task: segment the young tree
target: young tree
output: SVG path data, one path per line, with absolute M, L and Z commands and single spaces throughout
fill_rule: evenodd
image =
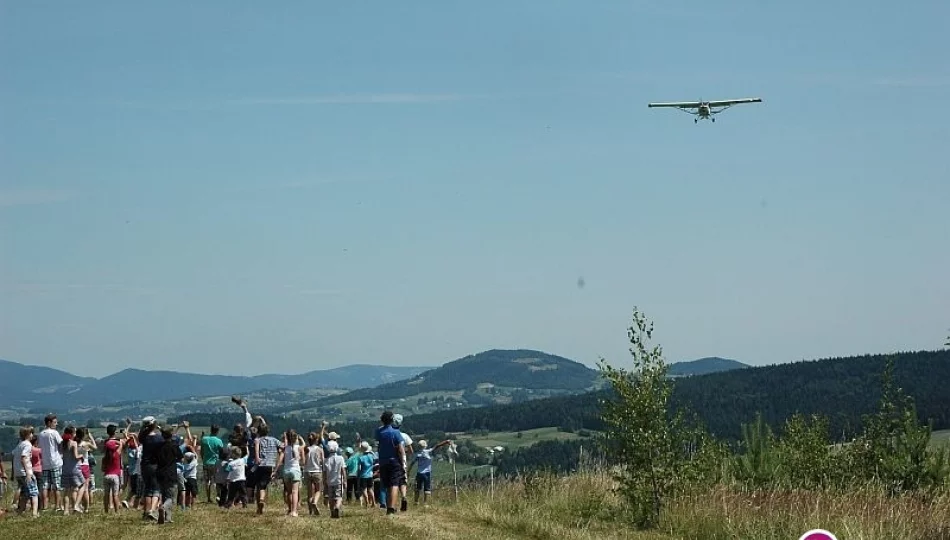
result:
M 598 363 L 601 373 L 611 384 L 614 396 L 600 401 L 605 428 L 604 447 L 613 462 L 621 464 L 617 478 L 620 484 L 620 491 L 628 503 L 636 524 L 641 527 L 653 527 L 658 524 L 664 500 L 684 488 L 690 479 L 695 477 L 695 466 L 704 462 L 702 458 L 713 447 L 704 432 L 688 426 L 681 411 L 673 411 L 670 402 L 672 382 L 667 376 L 668 367 L 664 359 L 661 346 L 649 346 L 654 326 L 636 307 L 633 314 L 633 324 L 628 330 L 633 366 L 633 370 L 612 367 L 602 358 Z

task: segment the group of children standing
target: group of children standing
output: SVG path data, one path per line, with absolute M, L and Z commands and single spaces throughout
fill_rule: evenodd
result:
M 257 513 L 264 513 L 270 481 L 281 480 L 287 516 L 298 517 L 302 485 L 306 487 L 308 514 L 318 516 L 322 505 L 328 506 L 331 519 L 340 517 L 344 500 L 366 507 L 388 507 L 388 489 L 380 487 L 380 458 L 368 441 L 357 440 L 357 448 L 343 447 L 336 432 L 326 432 L 328 423 L 323 421 L 320 432 L 310 432 L 305 439 L 290 428 L 275 439 L 263 417 L 250 415 L 245 401 L 234 396 L 233 401 L 243 409 L 246 423 L 235 425 L 226 442 L 220 437 L 220 426 L 211 426 L 211 433 L 198 438 L 193 436 L 188 422 L 162 429 L 153 417 L 143 418 L 139 432 L 133 432 L 131 419 L 120 432 L 116 425 L 109 425 L 101 447 L 105 513 L 131 508 L 141 509 L 143 520 L 172 523 L 172 509 L 177 505 L 182 511 L 192 507 L 198 497 L 200 472 L 208 500 L 225 509 L 256 504 Z M 53 504 L 65 513 L 87 511 L 91 500 L 87 490 L 92 452 L 98 449 L 95 441 L 82 430 L 68 426 L 60 437 L 57 431 L 55 415 L 49 415 L 45 431 L 37 439 L 31 426 L 20 429 L 20 441 L 13 453 L 13 471 L 19 494 L 18 513 L 31 509 L 34 516 L 44 507 L 49 493 Z M 428 450 L 425 440 L 417 442 L 421 449 L 414 454 L 413 465 L 418 464 L 416 502 L 420 492 L 431 493 L 432 451 L 451 441 L 445 441 Z M 54 442 L 59 455 L 52 451 L 40 460 L 43 467 L 37 470 L 34 463 L 43 452 L 45 439 Z M 403 456 L 411 455 L 412 439 L 402 434 Z M 401 485 L 401 510 L 407 510 L 406 489 Z M 60 505 L 59 494 L 65 495 Z

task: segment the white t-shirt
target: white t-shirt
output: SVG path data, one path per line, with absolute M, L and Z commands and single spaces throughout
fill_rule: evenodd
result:
M 284 451 L 283 470 L 287 472 L 295 470 L 300 472 L 300 462 L 298 453 L 302 446 L 294 444 L 285 446 Z
M 197 458 L 192 458 L 191 462 L 183 461 L 183 477 L 190 479 L 197 479 L 198 467 L 198 463 Z
M 324 458 L 322 446 L 320 444 L 317 444 L 309 446 L 306 458 L 306 472 L 313 473 L 322 472 L 324 463 Z
M 42 467 L 44 471 L 62 468 L 63 464 L 63 459 L 61 449 L 62 438 L 57 430 L 50 428 L 45 428 L 38 436 L 38 443 L 42 453 Z
M 409 446 L 413 444 L 413 441 L 409 435 L 405 433 L 402 433 L 403 441 L 404 446 Z
M 135 449 L 135 458 L 134 463 L 131 474 L 134 475 L 141 475 L 142 446 L 138 445 Z
M 26 457 L 28 465 L 31 461 L 32 451 L 32 444 L 28 441 L 21 441 L 16 447 L 13 453 L 13 469 L 14 477 L 26 477 L 26 471 L 23 467 L 21 458 Z M 33 466 L 29 465 L 31 470 Z
M 246 480 L 245 472 L 246 464 L 245 458 L 238 458 L 230 461 L 228 465 L 229 470 L 228 473 L 228 481 L 231 482 L 242 481 Z
M 345 462 L 342 456 L 334 454 L 327 458 L 325 464 L 325 474 L 326 481 L 329 486 L 334 486 L 341 485 L 341 476 L 345 467 Z

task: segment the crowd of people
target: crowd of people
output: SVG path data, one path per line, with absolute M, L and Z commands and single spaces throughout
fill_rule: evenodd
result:
M 31 425 L 19 428 L 19 443 L 12 452 L 11 483 L 15 482 L 17 515 L 29 513 L 35 517 L 44 510 L 66 514 L 90 511 L 95 478 L 96 451 L 100 449 L 104 513 L 140 509 L 143 520 L 171 524 L 174 508 L 186 510 L 194 506 L 203 487 L 206 502 L 227 510 L 255 506 L 257 514 L 264 514 L 271 482 L 282 482 L 287 516 L 297 517 L 305 487 L 308 515 L 319 516 L 323 507 L 331 518 L 340 518 L 344 503 L 384 509 L 389 514 L 408 511 L 408 476 L 415 466 L 415 503 L 427 504 L 432 488 L 433 451 L 452 442 L 448 439 L 430 447 L 425 439 L 415 442 L 401 430 L 403 417 L 388 410 L 382 413 L 373 444 L 358 437 L 353 446 L 344 446 L 338 435 L 323 422 L 320 429 L 304 436 L 291 429 L 274 435 L 264 417 L 251 415 L 246 401 L 236 396 L 231 399 L 243 410 L 244 422 L 235 424 L 225 440 L 220 436 L 221 426 L 212 425 L 209 433 L 196 438 L 186 420 L 179 425 L 161 426 L 151 415 L 141 419 L 135 431 L 130 418 L 123 429 L 109 423 L 105 438 L 98 443 L 86 429 L 66 426 L 60 434 L 55 414 L 46 415 L 44 429 L 37 434 Z M 0 460 L 0 487 L 6 488 L 7 476 Z

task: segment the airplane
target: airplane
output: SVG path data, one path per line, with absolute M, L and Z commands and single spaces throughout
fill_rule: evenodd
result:
M 699 119 L 708 119 L 715 123 L 715 115 L 734 105 L 748 103 L 757 103 L 763 101 L 759 98 L 743 98 L 739 99 L 712 101 L 684 102 L 671 102 L 649 103 L 647 107 L 673 107 L 696 116 L 693 123 L 697 123 Z M 696 109 L 695 112 L 689 109 Z

